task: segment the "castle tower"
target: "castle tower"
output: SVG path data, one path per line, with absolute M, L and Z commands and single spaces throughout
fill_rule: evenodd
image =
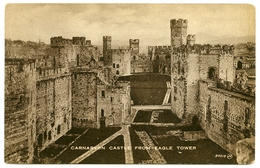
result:
M 200 56 L 199 50 L 196 49 L 195 41 L 196 37 L 195 35 L 187 35 L 187 26 L 188 20 L 178 19 L 180 20 L 172 19 L 171 22 L 171 44 L 174 51 L 171 57 L 172 68 L 171 72 L 172 96 L 172 111 L 188 125 L 195 121 L 194 116 L 197 116 L 198 92 L 199 68 L 199 54 Z M 184 49 L 181 45 L 186 45 Z
M 112 65 L 112 61 L 111 50 L 111 36 L 103 36 L 103 53 L 104 65 Z
M 187 45 L 189 45 L 193 46 L 195 44 L 196 36 L 194 35 L 189 34 L 187 37 Z
M 131 56 L 131 60 L 137 60 L 137 59 L 139 55 L 139 39 L 129 39 L 130 52 Z
M 174 47 L 178 47 L 182 45 L 182 44 L 186 44 L 187 29 L 188 21 L 189 20 L 180 19 L 176 20 L 178 19 L 173 19 L 170 21 L 171 35 L 171 46 Z

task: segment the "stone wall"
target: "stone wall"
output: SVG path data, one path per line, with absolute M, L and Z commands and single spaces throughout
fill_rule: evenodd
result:
M 36 67 L 35 60 L 13 59 L 6 59 L 5 62 L 5 127 L 5 149 L 4 154 L 6 163 L 32 163 L 34 151 L 35 137 L 35 125 L 36 116 L 35 112 L 36 92 Z
M 118 76 L 129 75 L 130 73 L 131 64 L 130 53 L 129 49 L 113 49 L 111 50 L 112 54 L 112 76 Z
M 131 73 L 141 73 L 152 72 L 153 70 L 152 61 L 148 60 L 132 60 L 131 63 Z
M 225 53 L 223 53 L 219 55 L 219 78 L 220 78 L 226 81 L 233 83 L 235 78 L 235 74 L 234 59 L 234 55 Z
M 199 89 L 198 91 L 199 69 L 199 55 L 195 53 L 186 54 L 182 53 L 178 53 L 172 57 L 173 62 L 172 67 L 172 110 L 176 113 L 179 118 L 186 119 L 183 121 L 187 123 L 191 123 L 192 119 L 193 116 L 197 114 L 197 112 L 198 106 L 197 108 L 198 100 L 198 95 Z
M 191 53 L 191 54 L 186 55 L 187 62 L 187 66 L 185 67 L 184 68 L 184 74 L 186 74 L 186 83 L 187 87 L 186 106 L 186 110 L 185 119 L 188 124 L 192 123 L 192 120 L 193 116 L 197 115 L 198 111 L 198 106 L 199 98 L 198 100 L 199 90 L 198 84 L 199 76 L 199 55 L 195 53 Z
M 97 108 L 97 85 L 96 81 L 97 75 L 95 72 L 80 72 L 76 73 L 75 71 L 72 76 L 72 127 L 78 127 L 82 128 L 93 127 L 91 128 L 97 127 L 97 118 L 96 114 Z
M 59 74 L 61 75 L 54 78 L 44 79 L 38 80 L 36 85 L 37 91 L 36 90 L 37 95 L 36 102 L 36 111 L 37 115 L 36 120 L 36 129 L 37 147 L 38 153 L 44 149 L 49 145 L 54 142 L 60 137 L 66 133 L 67 131 L 71 129 L 71 77 L 69 74 L 65 75 Z
M 199 85 L 200 94 L 199 99 L 199 107 L 200 105 L 199 114 L 200 124 L 205 131 L 208 137 L 223 148 L 227 150 L 233 154 L 235 154 L 235 143 L 240 140 L 246 137 L 254 137 L 255 119 L 255 101 L 253 97 L 246 96 L 236 93 L 221 89 L 215 87 L 216 83 L 212 81 L 200 80 Z
M 172 50 L 171 46 L 148 46 L 148 55 L 151 59 L 153 63 L 153 71 L 154 73 L 169 74 L 170 76 L 171 68 L 171 54 Z
M 122 82 L 124 81 L 117 82 L 115 86 L 106 84 L 102 80 L 98 79 L 97 86 L 97 118 L 98 122 L 97 123 L 99 129 L 100 125 L 99 120 L 102 115 L 107 118 L 106 119 L 106 126 L 113 126 L 117 125 L 117 126 L 121 125 L 124 121 L 128 114 L 130 114 L 130 83 L 128 82 Z
M 219 69 L 218 71 L 219 65 L 218 67 L 219 62 L 218 59 L 218 55 L 211 54 L 213 55 L 205 54 L 201 54 L 199 57 L 199 69 L 200 73 L 199 75 L 201 79 L 205 79 L 209 78 L 209 72 L 210 68 L 214 69 L 215 71 L 215 77 L 219 76 L 218 75 L 218 73 Z

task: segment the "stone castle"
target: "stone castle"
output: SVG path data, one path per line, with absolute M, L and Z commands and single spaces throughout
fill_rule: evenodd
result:
M 171 37 L 171 46 L 148 46 L 148 55 L 139 54 L 139 39 L 130 39 L 128 49 L 111 49 L 112 36 L 103 36 L 103 51 L 94 45 L 84 37 L 74 37 L 70 39 L 65 39 L 59 36 L 50 38 L 50 46 L 45 53 L 26 51 L 30 56 L 26 58 L 19 49 L 14 49 L 10 46 L 6 48 L 5 71 L 5 163 L 32 163 L 35 156 L 58 139 L 72 128 L 97 128 L 122 125 L 131 114 L 131 107 L 135 105 L 131 99 L 131 82 L 123 80 L 118 80 L 120 77 L 138 73 L 155 73 L 170 76 L 169 92 L 166 102 L 170 101 L 171 110 L 181 119 L 184 125 L 198 124 L 205 130 L 207 137 L 231 153 L 236 154 L 236 142 L 243 139 L 255 137 L 255 85 L 249 82 L 249 76 L 244 72 L 241 60 L 235 61 L 236 53 L 234 45 L 201 45 L 195 43 L 196 35 L 187 35 L 188 21 L 181 19 L 174 19 L 170 21 Z M 255 78 L 253 73 L 250 78 Z

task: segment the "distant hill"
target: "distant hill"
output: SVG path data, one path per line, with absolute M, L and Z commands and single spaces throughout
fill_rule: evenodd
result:
M 240 43 L 255 42 L 255 36 L 223 36 L 218 36 L 210 35 L 202 33 L 198 34 L 196 34 L 196 43 L 199 44 L 236 44 Z

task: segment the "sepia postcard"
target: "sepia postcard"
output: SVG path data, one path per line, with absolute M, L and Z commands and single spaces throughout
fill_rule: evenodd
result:
M 5 9 L 5 69 L 4 98 L 5 102 L 4 125 L 4 161 L 8 164 L 253 164 L 255 159 L 255 81 L 256 77 L 255 46 L 255 6 L 247 4 L 51 4 L 6 4 Z

